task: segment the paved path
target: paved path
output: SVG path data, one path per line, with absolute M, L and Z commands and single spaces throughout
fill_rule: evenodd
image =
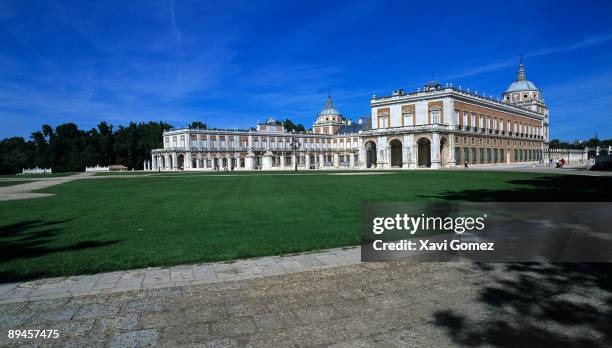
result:
M 306 253 L 297 255 L 275 256 L 226 262 L 211 263 L 191 265 L 183 265 L 166 268 L 159 267 L 80 276 L 52 278 L 19 283 L 5 284 L 0 284 L 0 303 L 22 302 L 70 297 L 162 288 L 256 278 L 272 275 L 315 270 L 346 265 L 356 264 L 360 262 L 360 251 L 359 247 L 332 249 L 314 253 Z
M 54 194 L 42 193 L 34 193 L 33 191 L 42 189 L 75 180 L 84 178 L 91 177 L 93 173 L 82 173 L 63 177 L 31 178 L 4 178 L 1 180 L 12 181 L 31 180 L 31 182 L 10 186 L 0 187 L 0 201 L 26 199 L 52 196 Z
M 360 347 L 421 347 L 477 346 L 500 347 L 514 346 L 603 347 L 612 345 L 612 288 L 609 270 L 595 270 L 569 264 L 553 264 L 387 263 L 361 263 L 355 265 L 239 280 L 89 296 L 13 303 L 0 305 L 0 346 L 37 345 L 72 347 L 133 347 L 151 345 L 166 347 L 281 347 L 304 346 Z M 57 329 L 60 336 L 56 339 L 8 339 L 8 329 Z

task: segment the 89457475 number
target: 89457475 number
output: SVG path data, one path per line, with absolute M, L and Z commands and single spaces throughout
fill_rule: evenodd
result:
M 8 330 L 8 339 L 25 339 L 46 338 L 59 338 L 59 331 L 56 329 L 52 330 L 42 329 L 26 329 L 22 330 Z

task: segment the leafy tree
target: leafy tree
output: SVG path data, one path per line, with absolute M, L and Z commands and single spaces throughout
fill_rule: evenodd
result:
M 118 127 L 115 131 L 112 125 L 102 121 L 97 127 L 87 131 L 81 130 L 73 123 L 60 124 L 54 129 L 48 125 L 43 125 L 41 131 L 32 132 L 29 142 L 20 137 L 4 139 L 0 143 L 0 173 L 19 173 L 22 168 L 43 167 L 51 167 L 55 172 L 72 171 L 83 171 L 86 166 L 101 165 L 121 164 L 131 168 L 142 169 L 144 160 L 149 160 L 151 149 L 162 147 L 162 132 L 171 128 L 169 124 L 163 122 L 131 123 L 126 127 Z M 200 126 L 205 124 L 198 122 Z
M 204 123 L 199 121 L 195 121 L 188 125 L 189 128 L 191 128 L 208 129 L 208 126 Z
M 305 128 L 303 124 L 296 124 L 291 120 L 288 117 L 283 123 L 285 130 L 289 131 L 290 132 L 297 132 L 295 133 L 305 132 Z

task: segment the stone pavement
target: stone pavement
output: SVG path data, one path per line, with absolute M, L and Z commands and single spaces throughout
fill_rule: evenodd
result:
M 117 293 L 0 304 L 0 346 L 135 347 L 152 345 L 166 347 L 278 347 L 305 346 L 358 347 L 537 346 L 572 347 L 582 346 L 601 347 L 612 345 L 612 288 L 609 269 L 596 270 L 568 264 L 381 263 L 362 263 L 354 265 L 215 283 L 146 289 Z M 9 339 L 7 333 L 9 329 L 58 329 L 59 338 Z
M 130 291 L 165 288 L 169 287 L 247 279 L 287 273 L 307 271 L 360 263 L 360 251 L 359 247 L 333 249 L 314 253 L 306 253 L 297 255 L 275 256 L 229 262 L 223 262 L 189 265 L 182 265 L 166 268 L 159 267 L 80 276 L 52 278 L 19 283 L 0 284 L 0 304 L 5 303 L 52 299 L 58 298 L 102 294 L 107 294 Z

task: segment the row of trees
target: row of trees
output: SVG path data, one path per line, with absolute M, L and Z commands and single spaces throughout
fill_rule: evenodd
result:
M 594 149 L 598 146 L 607 149 L 612 143 L 612 139 L 608 139 L 602 140 L 596 137 L 595 137 L 585 141 L 576 140 L 572 143 L 565 141 L 561 141 L 558 139 L 554 139 L 550 141 L 549 146 L 550 148 L 561 149 L 583 149 L 587 147 L 590 149 Z
M 131 123 L 127 126 L 120 126 L 116 128 L 106 122 L 101 122 L 97 127 L 89 130 L 79 130 L 76 124 L 70 123 L 58 125 L 55 129 L 48 125 L 43 125 L 41 130 L 32 133 L 29 140 L 19 137 L 6 138 L 0 141 L 0 173 L 5 174 L 19 173 L 24 168 L 52 168 L 54 172 L 84 171 L 86 166 L 119 164 L 136 169 L 143 169 L 143 161 L 150 159 L 151 150 L 162 147 L 162 133 L 172 128 L 170 124 L 163 122 Z M 303 124 L 296 124 L 289 119 L 282 122 L 287 131 L 300 132 L 306 132 Z M 197 121 L 186 126 L 191 128 L 208 129 L 207 124 Z
M 73 123 L 60 124 L 54 129 L 48 125 L 43 125 L 41 131 L 33 132 L 29 141 L 19 137 L 6 138 L 0 141 L 0 173 L 10 174 L 21 172 L 21 168 L 30 168 L 34 167 L 51 168 L 56 172 L 83 171 L 86 166 L 120 164 L 130 168 L 143 169 L 143 160 L 150 159 L 150 153 L 152 149 L 162 147 L 162 132 L 170 129 L 171 125 L 163 122 L 131 123 L 127 126 L 120 126 L 116 128 L 105 122 L 101 122 L 97 127 L 89 130 L 81 130 Z M 189 127 L 206 128 L 205 124 L 201 122 L 194 122 Z

